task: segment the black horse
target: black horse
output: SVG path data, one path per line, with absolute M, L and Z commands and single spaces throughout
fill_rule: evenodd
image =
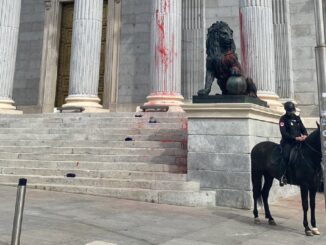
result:
M 316 195 L 322 176 L 321 158 L 322 156 L 321 151 L 320 130 L 319 127 L 309 135 L 304 142 L 300 144 L 300 149 L 297 155 L 290 164 L 292 173 L 288 180 L 289 183 L 300 187 L 303 212 L 303 223 L 305 230 L 306 236 L 318 235 L 320 234 L 316 226 L 315 211 L 315 201 Z M 253 213 L 255 218 L 255 223 L 260 223 L 258 216 L 257 201 L 261 202 L 261 196 L 264 206 L 266 219 L 268 219 L 270 225 L 276 225 L 276 224 L 270 212 L 268 201 L 269 192 L 272 186 L 274 178 L 279 179 L 281 175 L 281 163 L 280 148 L 278 144 L 266 141 L 256 145 L 251 152 L 253 193 L 254 205 Z M 312 229 L 309 228 L 307 217 L 308 205 L 308 193 L 310 198 L 311 220 Z M 264 184 L 262 189 L 262 177 L 264 177 Z

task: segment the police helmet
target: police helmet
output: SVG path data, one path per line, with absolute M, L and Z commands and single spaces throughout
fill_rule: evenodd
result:
M 296 109 L 294 103 L 290 101 L 289 101 L 284 104 L 284 108 L 286 112 L 291 112 L 289 113 L 294 112 L 296 111 Z

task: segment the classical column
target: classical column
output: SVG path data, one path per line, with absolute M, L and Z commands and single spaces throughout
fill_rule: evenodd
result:
M 240 16 L 241 36 L 242 58 L 242 64 L 247 76 L 252 78 L 255 83 L 256 83 L 258 91 L 258 95 L 261 99 L 266 100 L 271 108 L 280 109 L 282 106 L 276 93 L 275 78 L 275 64 L 273 20 L 272 5 L 272 0 L 240 0 Z
M 273 19 L 274 33 L 275 55 L 275 59 L 276 91 L 282 100 L 294 99 L 293 77 L 292 68 L 292 57 L 291 38 L 290 17 L 289 4 L 289 0 L 273 0 Z
M 72 52 L 70 70 L 69 95 L 66 99 L 66 104 L 63 106 L 81 106 L 86 108 L 86 111 L 90 111 L 98 109 L 103 107 L 99 103 L 98 92 L 101 45 L 102 24 L 103 0 L 75 0 L 74 10 L 73 25 L 72 48 Z
M 316 0 L 314 4 L 315 4 L 315 9 L 316 31 L 316 43 L 317 45 L 315 50 L 316 54 L 317 78 L 318 87 L 319 103 L 321 127 L 321 140 L 323 160 L 322 162 L 323 166 L 324 180 L 324 188 L 326 188 L 326 137 L 325 133 L 326 129 L 326 95 L 325 97 L 326 89 L 326 0 Z M 325 200 L 325 206 L 326 204 L 326 193 L 324 190 Z
M 181 19 L 182 1 L 170 0 L 153 0 L 152 11 L 151 51 L 151 75 L 152 83 L 151 94 L 147 97 L 148 101 L 145 105 L 169 105 L 171 110 L 182 110 L 180 106 L 183 104 L 183 97 L 181 94 L 181 40 L 182 32 Z
M 0 113 L 7 114 L 18 114 L 22 112 L 17 111 L 12 98 L 14 77 L 16 57 L 17 51 L 19 28 L 20 20 L 21 0 L 2 0 L 0 8 Z
M 182 94 L 186 101 L 192 101 L 192 96 L 197 94 L 198 90 L 204 86 L 205 76 L 205 29 L 205 0 L 183 0 L 182 3 L 182 84 Z

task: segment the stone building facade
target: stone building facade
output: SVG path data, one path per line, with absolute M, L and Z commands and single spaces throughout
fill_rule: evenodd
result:
M 17 56 L 15 67 L 12 98 L 19 109 L 25 112 L 52 112 L 56 106 L 61 106 L 64 102 L 59 102 L 58 97 L 67 97 L 69 86 L 78 89 L 70 83 L 78 84 L 80 77 L 65 77 L 65 73 L 74 76 L 70 64 L 70 57 L 76 58 L 82 46 L 74 49 L 73 43 L 80 38 L 71 28 L 65 29 L 65 26 L 71 26 L 75 20 L 73 16 L 76 3 L 72 0 L 24 0 L 21 4 L 21 11 L 17 12 L 20 16 Z M 159 37 L 160 33 L 155 33 L 155 22 L 153 26 L 154 4 L 162 5 L 165 1 L 149 0 L 106 0 L 98 6 L 104 11 L 98 11 L 95 19 L 102 18 L 102 44 L 96 49 L 101 49 L 100 65 L 88 60 L 78 63 L 76 67 L 84 64 L 85 69 L 100 69 L 100 73 L 95 75 L 94 88 L 85 88 L 91 94 L 99 87 L 101 102 L 93 102 L 113 111 L 135 111 L 136 107 L 148 102 L 146 98 L 153 93 L 164 89 L 155 85 L 152 67 L 154 53 L 150 51 L 154 36 Z M 274 45 L 275 81 L 275 91 L 281 101 L 291 99 L 297 102 L 303 116 L 309 118 L 318 116 L 318 100 L 314 49 L 316 45 L 315 34 L 314 3 L 309 0 L 272 0 L 273 14 Z M 204 84 L 205 70 L 205 38 L 208 27 L 217 20 L 222 20 L 228 23 L 233 30 L 239 56 L 241 57 L 240 0 L 180 0 L 180 6 L 168 16 L 170 27 L 175 27 L 176 38 L 182 39 L 182 44 L 174 49 L 183 57 L 173 65 L 181 74 L 173 78 L 176 82 L 167 86 L 177 101 L 189 102 L 192 96 Z M 86 15 L 94 10 L 94 3 L 85 6 Z M 90 26 L 89 32 L 95 33 L 94 27 Z M 93 40 L 93 47 L 99 41 Z M 58 85 L 62 84 L 65 89 L 61 89 Z M 59 82 L 60 76 L 65 83 Z M 97 35 L 101 34 L 98 28 Z

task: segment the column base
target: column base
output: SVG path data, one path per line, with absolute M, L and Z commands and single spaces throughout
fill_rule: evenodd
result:
M 14 101 L 10 99 L 6 100 L 0 100 L 0 114 L 23 114 L 23 112 L 18 110 L 17 109 L 13 104 L 14 104 Z
M 182 95 L 175 93 L 153 93 L 147 97 L 148 103 L 147 101 L 144 105 L 148 106 L 153 105 L 160 105 L 169 106 L 169 112 L 184 112 L 181 106 L 183 105 L 184 98 Z
M 262 100 L 266 101 L 268 104 L 270 108 L 270 109 L 274 110 L 278 112 L 284 113 L 284 109 L 283 105 L 280 100 L 279 96 L 275 94 L 266 93 L 262 92 L 258 92 L 258 97 Z
M 109 112 L 109 110 L 107 109 L 103 109 L 103 107 L 100 103 L 99 105 L 100 99 L 96 97 L 90 97 L 72 96 L 68 96 L 66 99 L 66 104 L 65 104 L 61 107 L 71 107 L 69 106 L 83 107 L 85 108 L 84 113 L 102 113 Z

